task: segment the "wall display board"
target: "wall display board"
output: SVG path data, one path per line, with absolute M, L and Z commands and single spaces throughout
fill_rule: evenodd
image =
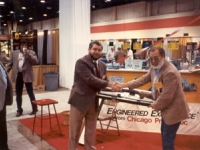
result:
M 139 50 L 143 47 L 142 46 L 141 42 L 137 42 L 133 43 L 133 49 L 135 50 Z
M 168 41 L 167 44 L 167 49 L 170 50 L 179 50 L 179 41 L 175 40 L 177 41 L 173 40 L 172 41 Z
M 159 42 L 161 43 L 158 43 L 153 46 L 158 47 L 164 48 L 163 47 L 163 42 Z
M 198 45 L 197 42 L 187 42 L 186 45 L 186 50 L 197 50 L 198 49 Z
M 127 50 L 127 48 L 130 48 L 130 42 L 125 42 L 124 44 L 123 42 L 122 48 L 123 50 Z

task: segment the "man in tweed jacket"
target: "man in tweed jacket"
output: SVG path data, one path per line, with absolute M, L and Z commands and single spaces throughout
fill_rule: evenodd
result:
M 120 85 L 123 87 L 128 87 L 131 89 L 139 87 L 149 82 L 152 82 L 152 87 L 155 87 L 159 82 L 162 83 L 162 92 L 158 94 L 158 91 L 153 91 L 152 89 L 152 94 L 150 95 L 141 92 L 140 94 L 143 96 L 150 97 L 156 101 L 149 106 L 151 107 L 157 111 L 161 111 L 162 116 L 161 129 L 162 138 L 163 150 L 174 150 L 174 143 L 176 135 L 176 133 L 180 125 L 181 121 L 188 118 L 189 116 L 189 108 L 184 95 L 180 74 L 173 64 L 172 64 L 165 59 L 165 53 L 164 49 L 158 47 L 154 47 L 149 50 L 149 56 L 151 64 L 152 67 L 150 69 L 147 74 L 136 80 L 131 81 Z
M 31 115 L 35 114 L 38 110 L 36 105 L 31 102 L 34 100 L 35 100 L 35 96 L 33 92 L 33 87 L 32 83 L 34 80 L 33 64 L 34 65 L 35 65 L 39 63 L 38 59 L 34 51 L 27 49 L 28 44 L 27 41 L 21 41 L 20 46 L 20 50 L 16 50 L 11 53 L 10 61 L 9 62 L 6 67 L 8 73 L 12 68 L 12 73 L 11 80 L 16 83 L 15 84 L 16 94 L 17 112 L 16 117 L 17 117 L 21 116 L 23 112 L 22 105 L 22 101 L 23 85 L 25 84 L 27 92 L 29 96 L 32 108 L 32 112 L 29 114 Z

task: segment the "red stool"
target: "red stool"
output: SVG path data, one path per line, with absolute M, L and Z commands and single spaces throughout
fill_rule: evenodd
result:
M 43 118 L 43 106 L 46 106 L 47 104 L 48 108 L 48 112 L 49 116 L 48 118 L 50 122 L 50 128 L 52 132 L 51 118 L 55 117 L 56 118 L 60 133 L 60 135 L 62 135 L 61 130 L 59 124 L 58 118 L 55 106 L 56 103 L 57 105 L 58 101 L 50 99 L 40 99 L 42 100 L 38 100 L 32 101 L 33 103 L 39 106 L 41 106 L 41 141 L 42 139 L 42 134 Z M 53 105 L 55 113 L 56 114 L 51 114 L 50 112 L 50 108 L 49 105 Z M 34 118 L 33 129 L 32 134 L 34 134 L 35 122 L 36 116 L 37 118 L 36 114 L 36 112 Z

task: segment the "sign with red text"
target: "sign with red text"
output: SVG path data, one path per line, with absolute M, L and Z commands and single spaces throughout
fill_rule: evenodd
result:
M 124 103 L 120 102 L 117 107 L 116 112 L 118 120 L 118 122 L 120 130 L 140 131 L 143 132 L 156 132 L 160 133 L 161 119 L 161 113 L 156 111 L 151 108 L 144 106 L 137 105 Z M 200 135 L 200 109 L 200 105 L 198 104 L 193 103 L 189 103 L 190 113 L 190 115 L 188 119 L 182 121 L 178 131 L 178 134 L 196 135 Z M 102 111 L 109 113 L 113 110 L 109 109 L 103 108 L 104 110 Z M 99 124 L 97 124 L 97 127 L 100 128 Z M 115 125 L 115 122 L 113 122 L 113 125 Z

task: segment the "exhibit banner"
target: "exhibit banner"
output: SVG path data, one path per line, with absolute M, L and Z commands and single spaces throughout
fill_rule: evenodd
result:
M 161 113 L 156 111 L 149 107 L 119 102 L 117 106 L 116 112 L 118 120 L 118 122 L 120 130 L 138 131 L 145 132 L 156 132 L 160 133 L 161 123 Z M 189 103 L 190 113 L 189 118 L 185 120 L 183 120 L 178 131 L 178 134 L 196 135 L 200 135 L 200 109 L 200 105 L 197 103 Z M 111 113 L 111 108 L 105 107 L 107 106 L 103 105 L 101 111 L 108 114 Z M 97 127 L 100 128 L 99 124 L 97 122 Z M 115 125 L 115 122 L 113 122 L 113 125 Z M 112 129 L 114 128 L 109 128 Z
M 167 49 L 170 50 L 179 50 L 179 41 L 171 40 L 173 41 L 168 41 L 167 44 Z

